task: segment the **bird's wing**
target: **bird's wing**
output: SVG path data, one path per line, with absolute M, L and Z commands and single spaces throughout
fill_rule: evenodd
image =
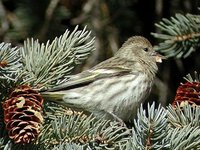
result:
M 121 67 L 115 67 L 109 68 L 109 67 L 104 69 L 98 68 L 97 68 L 85 71 L 76 75 L 71 76 L 71 78 L 66 82 L 60 85 L 54 87 L 48 90 L 49 91 L 56 91 L 60 90 L 69 89 L 80 87 L 88 84 L 94 81 L 99 79 L 106 78 L 114 76 L 119 76 L 127 74 L 131 72 L 131 69 L 129 69 Z

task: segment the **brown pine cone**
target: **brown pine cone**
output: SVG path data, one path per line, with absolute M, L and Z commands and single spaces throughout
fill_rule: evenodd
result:
M 177 102 L 178 104 L 179 102 L 180 106 L 183 106 L 187 104 L 191 104 L 191 105 L 200 107 L 200 82 L 188 82 L 184 84 L 182 84 L 182 85 L 178 87 L 176 94 L 175 99 L 172 104 L 175 108 L 177 104 Z
M 32 90 L 29 86 L 25 85 L 21 85 L 12 92 L 7 100 L 3 103 L 4 115 L 4 121 L 6 125 L 6 127 L 8 131 L 9 136 L 15 143 L 19 143 L 24 144 L 30 143 L 36 139 L 39 133 L 39 130 L 41 125 L 43 121 L 42 113 L 42 109 L 43 99 L 40 94 L 36 91 Z

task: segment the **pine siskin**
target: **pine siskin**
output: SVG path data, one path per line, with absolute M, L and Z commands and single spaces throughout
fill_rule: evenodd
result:
M 150 93 L 154 78 L 156 73 L 158 69 L 156 62 L 162 62 L 163 57 L 154 51 L 150 42 L 146 38 L 139 36 L 133 36 L 126 41 L 114 56 L 109 59 L 104 61 L 90 69 L 76 75 L 72 75 L 70 79 L 66 83 L 62 84 L 43 93 L 42 94 L 44 98 L 62 103 L 69 107 L 85 111 L 90 112 L 99 117 L 105 117 L 110 119 L 117 118 L 119 120 L 128 121 L 134 117 L 138 108 L 148 95 Z

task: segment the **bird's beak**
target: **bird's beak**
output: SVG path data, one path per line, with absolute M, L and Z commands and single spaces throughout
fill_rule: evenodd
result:
M 155 56 L 156 62 L 161 63 L 162 63 L 162 60 L 165 59 L 166 59 L 166 57 L 154 51 L 154 52 L 151 53 L 151 56 Z

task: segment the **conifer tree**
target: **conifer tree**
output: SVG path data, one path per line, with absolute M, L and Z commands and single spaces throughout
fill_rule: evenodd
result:
M 130 124 L 130 128 L 121 126 L 118 122 L 101 119 L 97 119 L 91 115 L 89 116 L 61 105 L 48 101 L 44 101 L 40 93 L 44 89 L 55 86 L 66 81 L 73 68 L 87 59 L 91 52 L 95 50 L 94 41 L 95 39 L 87 29 L 79 30 L 77 26 L 72 33 L 68 30 L 61 36 L 45 43 L 41 43 L 37 40 L 31 39 L 27 39 L 22 46 L 14 47 L 9 43 L 0 43 L 0 100 L 2 104 L 0 108 L 0 148 L 5 150 L 12 149 L 51 149 L 55 150 L 62 149 L 90 149 L 119 149 L 123 150 L 138 149 L 164 149 L 168 150 L 175 149 L 200 149 L 200 111 L 199 107 L 200 101 L 200 75 L 196 71 L 193 78 L 190 74 L 184 78 L 187 80 L 177 89 L 177 93 L 172 105 L 170 103 L 167 107 L 157 106 L 153 103 L 148 105 L 147 110 L 141 106 L 138 110 L 137 117 Z M 177 59 L 187 57 L 199 47 L 200 34 L 200 16 L 191 14 L 183 15 L 178 14 L 170 19 L 166 19 L 155 25 L 163 31 L 163 33 L 151 33 L 157 38 L 164 40 L 155 48 L 164 54 L 168 57 L 173 57 Z

